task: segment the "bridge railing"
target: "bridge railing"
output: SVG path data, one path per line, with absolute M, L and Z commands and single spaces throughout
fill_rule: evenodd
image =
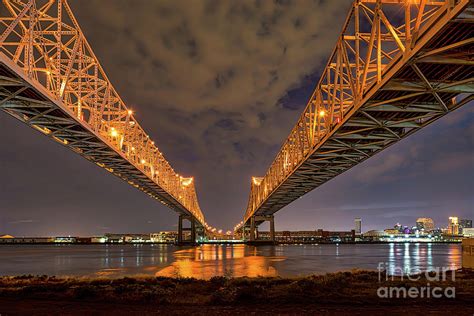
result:
M 58 102 L 83 125 L 91 129 L 126 159 L 155 182 L 196 217 L 203 224 L 204 218 L 199 206 L 192 178 L 184 178 L 177 174 L 135 118 L 132 110 L 127 107 L 111 83 L 86 39 L 66 0 L 4 0 L 0 12 L 0 52 L 16 65 L 20 67 L 26 76 L 42 86 L 50 93 L 48 97 Z M 58 131 L 53 136 L 57 141 L 67 142 Z M 48 134 L 52 132 L 46 128 L 41 128 L 42 132 Z
M 264 177 L 252 179 L 250 195 L 245 215 L 244 222 L 248 220 L 278 188 L 307 158 L 328 135 L 344 123 L 353 109 L 360 106 L 368 91 L 373 90 L 382 80 L 384 74 L 408 52 L 414 48 L 418 39 L 427 29 L 428 24 L 434 23 L 441 14 L 455 5 L 457 1 L 413 0 L 355 0 L 352 5 L 334 49 L 315 89 L 305 108 Z

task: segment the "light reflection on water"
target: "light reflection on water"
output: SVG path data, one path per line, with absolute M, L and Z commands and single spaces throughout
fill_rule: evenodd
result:
M 216 276 L 279 276 L 289 277 L 356 269 L 376 270 L 381 261 L 390 274 L 398 274 L 402 271 L 414 272 L 432 270 L 438 267 L 459 268 L 461 263 L 461 248 L 460 244 L 390 243 L 391 244 L 312 245 L 247 246 L 243 245 L 204 245 L 196 247 L 180 247 L 168 245 L 0 245 L 0 275 L 44 274 L 62 276 L 72 275 L 89 277 L 93 276 L 116 277 L 139 275 L 181 277 L 193 277 L 206 279 Z

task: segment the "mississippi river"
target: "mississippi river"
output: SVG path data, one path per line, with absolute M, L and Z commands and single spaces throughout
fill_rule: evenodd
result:
M 461 268 L 461 244 L 392 243 L 390 244 L 346 244 L 256 246 L 236 245 L 205 245 L 194 247 L 181 247 L 170 245 L 11 245 L 0 245 L 0 275 L 22 275 L 26 274 L 43 275 L 91 277 L 153 276 L 190 277 L 208 279 L 214 276 L 241 277 L 273 276 L 292 277 L 356 269 L 377 270 L 380 265 L 391 274 L 399 274 L 400 270 L 412 272 L 432 270 L 438 268 Z

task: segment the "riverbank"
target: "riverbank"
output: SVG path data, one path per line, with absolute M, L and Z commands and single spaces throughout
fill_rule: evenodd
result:
M 471 314 L 474 309 L 474 272 L 457 270 L 452 279 L 452 272 L 447 273 L 446 280 L 434 281 L 423 274 L 419 276 L 419 280 L 412 280 L 388 277 L 375 271 L 363 271 L 341 272 L 302 278 L 235 278 L 215 277 L 209 280 L 201 280 L 189 278 L 132 278 L 110 279 L 61 278 L 41 276 L 0 277 L 0 314 L 28 314 L 43 315 L 59 314 L 78 315 L 86 313 L 146 314 L 163 313 L 170 315 L 178 315 L 182 314 L 205 315 L 247 314 L 255 310 L 260 314 L 298 314 L 320 312 L 327 312 L 331 314 L 354 312 L 380 314 L 387 310 L 404 312 L 409 311 L 413 314 L 444 313 L 448 310 L 455 315 Z M 427 287 L 431 289 L 439 287 L 444 294 L 441 298 L 430 297 L 404 298 L 379 297 L 383 292 L 380 288 L 417 288 Z M 454 296 L 450 293 L 444 292 L 449 288 L 455 289 Z

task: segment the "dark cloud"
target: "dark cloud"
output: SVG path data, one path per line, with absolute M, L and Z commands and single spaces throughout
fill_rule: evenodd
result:
M 350 1 L 323 1 L 309 0 L 287 1 L 233 1 L 69 0 L 70 4 L 87 38 L 115 87 L 177 171 L 184 175 L 194 175 L 203 211 L 212 225 L 229 228 L 241 220 L 247 201 L 251 176 L 263 175 L 304 107 L 334 44 L 350 5 Z M 410 218 L 432 215 L 439 222 L 451 213 L 472 215 L 473 111 L 466 107 L 335 179 L 278 213 L 277 229 L 344 228 L 352 227 L 352 218 L 359 215 L 373 227 L 396 220 L 386 216 L 391 213 Z M 175 215 L 140 192 L 0 112 L 0 169 L 2 176 L 0 191 L 0 230 L 14 234 L 94 234 L 106 231 L 137 232 L 173 228 L 176 222 Z M 9 223 L 31 218 L 32 223 L 17 226 Z

